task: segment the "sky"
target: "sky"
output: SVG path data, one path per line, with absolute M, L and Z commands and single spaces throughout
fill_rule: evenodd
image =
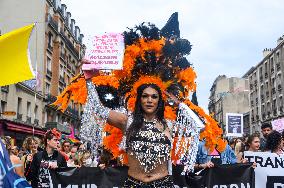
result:
M 262 51 L 266 48 L 272 48 L 276 47 L 276 40 L 284 34 L 283 13 L 284 11 L 283 0 L 221 0 L 139 0 L 68 0 L 62 0 L 63 3 L 67 5 L 67 11 L 71 12 L 72 16 L 84 35 L 92 35 L 101 34 L 105 32 L 122 32 L 129 27 L 131 28 L 143 22 L 149 22 L 154 23 L 157 27 L 162 28 L 165 24 L 172 13 L 179 12 L 179 20 L 181 37 L 189 40 L 193 46 L 191 53 L 187 58 L 193 65 L 197 73 L 197 94 L 199 105 L 207 111 L 209 99 L 210 89 L 215 79 L 219 75 L 225 75 L 228 77 L 241 77 L 253 66 L 257 65 L 263 58 Z

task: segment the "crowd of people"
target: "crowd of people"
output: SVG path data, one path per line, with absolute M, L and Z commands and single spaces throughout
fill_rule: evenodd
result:
M 240 138 L 236 138 L 228 139 L 228 144 L 224 152 L 220 152 L 216 150 L 210 153 L 208 151 L 205 147 L 204 142 L 200 142 L 197 155 L 195 169 L 199 169 L 210 168 L 217 164 L 228 164 L 241 163 L 245 163 L 248 161 L 244 157 L 244 151 L 259 152 L 268 152 L 275 153 L 279 155 L 284 154 L 284 130 L 282 134 L 272 129 L 272 125 L 268 123 L 263 123 L 261 129 L 262 135 L 256 133 L 246 136 Z
M 111 155 L 108 151 L 101 149 L 100 151 L 100 155 L 95 158 L 92 157 L 91 153 L 82 142 L 77 142 L 73 143 L 70 139 L 61 139 L 61 133 L 55 129 L 47 131 L 42 140 L 34 136 L 28 136 L 24 141 L 21 149 L 11 144 L 11 137 L 7 136 L 2 139 L 10 155 L 10 160 L 15 167 L 14 170 L 19 176 L 24 177 L 29 181 L 33 187 L 38 187 L 39 184 L 42 187 L 49 187 L 48 170 L 63 167 L 99 167 L 103 169 L 110 166 L 120 165 L 119 161 L 113 160 Z M 198 147 L 198 152 L 196 158 L 195 170 L 197 171 L 202 169 L 215 167 L 213 165 L 226 164 L 245 163 L 244 154 L 245 151 L 257 152 L 261 151 L 275 153 L 279 155 L 284 153 L 284 131 L 281 133 L 273 130 L 271 125 L 265 122 L 261 127 L 262 135 L 256 133 L 240 138 L 233 138 L 228 141 L 225 151 L 221 152 L 215 150 L 209 154 L 205 146 L 205 142 L 201 141 Z
M 87 149 L 83 143 L 79 142 L 73 142 L 68 139 L 63 139 L 60 132 L 55 129 L 47 131 L 43 139 L 41 139 L 35 136 L 29 136 L 24 139 L 22 146 L 20 149 L 16 146 L 12 144 L 12 138 L 9 136 L 3 136 L 2 140 L 10 156 L 10 159 L 14 167 L 14 171 L 20 176 L 25 178 L 31 183 L 32 187 L 49 187 L 48 170 L 57 168 L 66 167 L 96 167 L 98 166 L 103 169 L 107 166 L 111 165 L 112 166 L 117 164 L 113 161 L 110 153 L 105 150 L 100 150 L 100 155 L 94 158 L 91 155 L 91 151 Z

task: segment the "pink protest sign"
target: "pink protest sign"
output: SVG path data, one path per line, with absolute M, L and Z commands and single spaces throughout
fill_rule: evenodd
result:
M 282 119 L 278 119 L 271 122 L 273 129 L 274 130 L 278 131 L 278 132 L 282 133 L 282 132 L 284 129 L 284 118 L 280 118 Z
M 84 70 L 99 69 L 107 69 L 118 70 L 122 69 L 124 52 L 124 39 L 121 33 L 106 33 L 105 34 L 91 37 L 88 37 L 86 44 L 87 49 L 86 50 L 85 59 L 87 59 L 92 64 L 87 65 L 83 65 L 82 69 Z

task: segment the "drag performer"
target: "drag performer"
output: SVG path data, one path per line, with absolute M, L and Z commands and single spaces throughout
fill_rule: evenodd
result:
M 177 13 L 174 13 L 165 26 L 160 30 L 152 24 L 142 24 L 124 33 L 125 49 L 123 64 L 123 69 L 106 74 L 97 70 L 89 71 L 84 71 L 84 75 L 78 75 L 57 99 L 54 104 L 64 111 L 70 100 L 85 105 L 80 134 L 81 138 L 90 144 L 94 156 L 98 155 L 97 150 L 101 145 L 112 153 L 113 157 L 121 159 L 122 163 L 129 166 L 128 178 L 123 187 L 175 187 L 171 178 L 171 165 L 179 163 L 185 165 L 184 174 L 193 170 L 198 147 L 199 139 L 204 139 L 206 142 L 205 146 L 211 151 L 217 148 L 221 151 L 225 149 L 225 143 L 222 138 L 222 131 L 214 120 L 199 107 L 191 102 L 188 98 L 195 92 L 196 86 L 195 80 L 196 76 L 191 65 L 184 56 L 189 54 L 191 50 L 191 43 L 185 39 L 181 39 L 178 24 Z M 90 63 L 84 60 L 83 63 Z M 203 128 L 202 134 L 199 132 Z

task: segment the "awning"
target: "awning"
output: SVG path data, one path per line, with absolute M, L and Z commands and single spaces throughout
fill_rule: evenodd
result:
M 4 123 L 8 126 L 6 128 L 9 130 L 20 132 L 26 133 L 33 134 L 33 128 L 31 127 L 26 126 L 24 125 L 20 125 L 6 122 Z M 34 134 L 37 135 L 41 135 L 42 137 L 45 133 L 46 132 L 37 128 L 34 128 Z

